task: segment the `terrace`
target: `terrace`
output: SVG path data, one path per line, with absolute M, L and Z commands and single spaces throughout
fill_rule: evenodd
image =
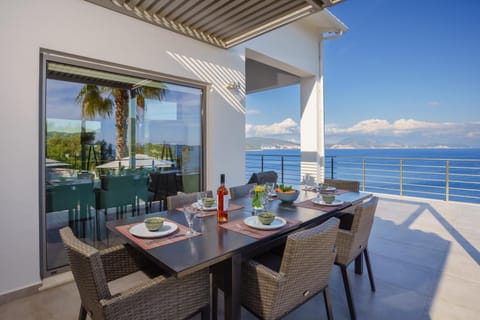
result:
M 85 130 L 69 133 L 81 153 L 100 152 L 86 138 L 109 139 L 110 146 L 115 144 L 114 132 L 115 121 L 97 118 L 90 123 L 66 102 L 58 103 L 60 111 L 49 116 L 48 94 L 49 80 L 106 86 L 129 93 L 130 103 L 135 107 L 137 90 L 146 83 L 162 90 L 167 82 L 171 96 L 164 106 L 170 106 L 175 116 L 164 118 L 154 112 L 150 118 L 177 140 L 185 136 L 173 158 L 195 156 L 193 182 L 182 181 L 183 187 L 194 185 L 187 191 L 216 190 L 219 173 L 227 173 L 229 187 L 245 183 L 244 139 L 245 135 L 245 94 L 266 88 L 297 83 L 302 87 L 301 120 L 302 138 L 300 164 L 301 173 L 323 178 L 324 167 L 323 114 L 323 42 L 340 36 L 348 28 L 323 7 L 343 0 L 303 1 L 250 1 L 203 1 L 48 0 L 23 2 L 5 1 L 0 4 L 2 28 L 0 39 L 5 45 L 0 61 L 2 85 L 0 89 L 5 107 L 1 129 L 4 145 L 12 146 L 2 165 L 2 223 L 0 227 L 0 319 L 69 319 L 77 317 L 80 299 L 70 273 L 47 265 L 47 260 L 63 250 L 60 241 L 55 242 L 53 251 L 48 251 L 49 219 L 59 223 L 53 233 L 70 222 L 84 222 L 68 216 L 75 211 L 83 213 L 118 208 L 118 204 L 101 206 L 92 197 L 100 178 L 96 168 L 84 158 L 59 150 L 64 159 L 48 159 L 47 148 L 48 119 L 61 120 L 66 127 L 73 123 Z M 353 292 L 359 319 L 474 319 L 480 310 L 475 294 L 480 292 L 478 217 L 479 205 L 380 194 L 381 198 L 370 243 L 371 257 L 378 289 L 374 295 L 369 291 L 367 276 L 352 276 Z M 215 28 L 203 30 L 183 29 L 184 23 L 159 18 L 155 21 L 147 21 L 150 13 L 140 17 L 137 5 L 157 9 L 165 3 L 163 8 L 174 17 L 189 16 L 193 22 Z M 349 317 L 339 271 L 335 266 L 330 283 L 335 317 L 340 320 Z M 122 160 L 126 154 L 116 157 L 113 165 L 120 171 L 123 161 L 129 161 L 130 171 L 145 166 L 139 162 L 147 158 L 152 170 L 162 165 L 157 158 L 151 159 L 154 149 L 142 159 L 131 138 L 128 158 Z M 290 315 L 290 319 L 303 319 L 312 317 L 325 308 L 321 296 L 317 297 Z M 60 187 L 70 184 L 69 188 L 75 194 L 74 201 L 64 205 L 65 196 L 58 196 L 61 206 L 49 206 L 49 189 L 56 184 Z M 282 20 L 261 20 L 247 30 L 236 29 L 246 25 L 242 20 L 230 25 L 230 17 L 241 14 L 248 19 L 267 17 L 269 12 L 281 12 L 288 9 Z M 50 173 L 73 162 L 77 164 L 70 177 L 58 177 L 51 186 L 47 186 Z M 198 9 L 206 4 L 228 4 L 212 17 Z M 128 206 L 135 207 L 146 186 L 141 180 L 143 189 L 130 195 Z M 135 127 L 137 108 L 129 108 L 129 126 Z M 228 34 L 213 34 L 220 24 L 228 26 Z M 107 236 L 100 233 L 99 247 L 109 245 Z M 242 319 L 254 318 L 242 309 Z M 150 136 L 137 134 L 137 143 Z M 143 214 L 146 210 L 145 201 L 139 205 Z M 99 236 L 89 226 L 92 238 Z M 195 112 L 183 112 L 193 105 Z M 54 96 L 52 101 L 58 102 L 62 96 Z M 104 157 L 98 167 L 108 163 Z M 67 267 L 64 260 L 59 268 Z M 130 138 L 137 133 L 131 129 Z M 186 160 L 181 168 L 188 168 Z M 208 20 L 197 21 L 200 16 Z
M 377 290 L 374 294 L 370 292 L 367 276 L 351 276 L 351 283 L 359 319 L 475 319 L 480 311 L 477 295 L 480 290 L 480 257 L 479 253 L 480 239 L 478 232 L 480 206 L 473 204 L 393 196 L 380 194 L 380 200 L 369 244 L 371 259 Z M 6 319 L 74 319 L 77 315 L 80 301 L 76 287 L 68 273 L 47 279 L 43 289 L 37 294 L 0 305 L 0 315 Z M 339 268 L 334 266 L 330 283 L 334 315 L 335 319 L 349 319 L 348 311 Z M 287 319 L 312 319 L 323 313 L 324 305 L 322 297 L 318 295 L 312 300 L 289 315 Z M 242 310 L 242 319 L 255 319 L 248 311 Z

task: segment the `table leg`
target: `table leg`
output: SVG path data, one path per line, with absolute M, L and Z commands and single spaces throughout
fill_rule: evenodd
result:
M 363 263 L 362 258 L 363 252 L 361 252 L 355 259 L 355 273 L 361 275 L 363 272 Z
M 229 262 L 225 267 L 224 278 L 225 282 L 224 293 L 224 300 L 225 320 L 240 320 L 241 316 L 241 302 L 240 295 L 241 273 L 241 255 L 237 254 L 231 258 Z

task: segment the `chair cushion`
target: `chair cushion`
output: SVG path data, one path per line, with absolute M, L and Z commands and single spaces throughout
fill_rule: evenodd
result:
M 152 267 L 132 273 L 128 275 L 115 280 L 109 282 L 108 286 L 112 296 L 114 296 L 129 289 L 143 284 L 162 274 L 159 271 Z

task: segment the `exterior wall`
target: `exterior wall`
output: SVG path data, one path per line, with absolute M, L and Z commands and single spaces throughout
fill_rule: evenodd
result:
M 38 283 L 40 279 L 39 208 L 39 49 L 44 48 L 182 77 L 211 83 L 207 91 L 207 132 L 206 136 L 207 188 L 214 189 L 219 185 L 219 173 L 226 173 L 228 185 L 244 184 L 244 108 L 244 94 L 228 92 L 225 88 L 226 82 L 244 78 L 244 62 L 239 55 L 164 30 L 158 27 L 115 13 L 84 1 L 74 0 L 0 1 L 0 41 L 2 48 L 0 55 L 0 90 L 2 115 L 0 119 L 2 156 L 0 162 L 1 177 L 0 184 L 2 208 L 0 230 L 0 295 L 15 290 Z M 207 75 L 201 76 L 199 70 Z
M 244 93 L 245 74 L 244 69 L 245 49 L 249 48 L 283 62 L 306 77 L 314 77 L 305 81 L 310 90 L 302 88 L 302 108 L 304 112 L 302 119 L 312 112 L 324 112 L 316 109 L 318 69 L 318 42 L 315 34 L 296 24 L 281 28 L 228 51 L 210 46 L 80 0 L 21 0 L 0 2 L 0 42 L 2 46 L 0 53 L 0 90 L 2 115 L 0 119 L 2 156 L 0 162 L 0 194 L 2 206 L 0 233 L 0 295 L 40 283 L 39 206 L 39 49 L 44 48 L 120 64 L 209 83 L 207 91 L 206 174 L 206 189 L 217 189 L 219 173 L 226 173 L 228 186 L 245 184 L 244 169 L 245 118 Z M 243 88 L 231 90 L 226 88 L 227 83 L 235 81 L 241 83 Z M 305 142 L 303 136 L 302 145 L 314 146 L 318 140 Z
M 247 42 L 245 47 L 255 49 L 254 53 L 247 50 L 247 57 L 293 74 L 300 78 L 300 121 L 301 175 L 316 181 L 323 181 L 324 162 L 324 112 L 322 58 L 322 48 L 319 31 L 310 25 L 301 21 L 296 23 L 283 27 Z M 316 14 L 320 20 L 324 13 Z M 262 76 L 258 74 L 253 76 Z

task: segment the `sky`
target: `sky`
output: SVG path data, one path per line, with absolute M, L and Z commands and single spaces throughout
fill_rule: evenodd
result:
M 454 2 L 445 0 L 426 0 L 411 2 L 388 0 L 347 0 L 329 10 L 350 29 L 338 39 L 327 41 L 324 48 L 326 143 L 345 145 L 355 140 L 386 145 L 427 146 L 457 146 L 480 147 L 480 0 L 463 0 Z M 299 141 L 299 100 L 298 85 L 270 91 L 247 95 L 247 136 L 263 136 L 276 137 L 292 141 Z

